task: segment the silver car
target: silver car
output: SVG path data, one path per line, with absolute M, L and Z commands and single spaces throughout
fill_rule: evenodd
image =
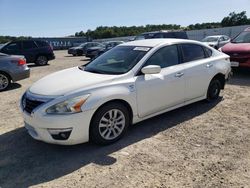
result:
M 0 53 L 0 91 L 6 90 L 12 82 L 15 82 L 29 77 L 30 75 L 30 70 L 26 64 L 26 59 L 22 56 L 7 55 L 7 54 Z
M 202 42 L 216 49 L 218 49 L 226 44 L 230 42 L 230 38 L 228 36 L 224 35 L 215 35 L 213 36 L 208 36 L 203 39 Z

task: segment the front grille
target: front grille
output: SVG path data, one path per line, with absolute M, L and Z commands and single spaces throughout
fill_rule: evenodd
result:
M 32 100 L 28 98 L 26 98 L 25 101 L 25 105 L 24 110 L 29 113 L 30 113 L 36 108 L 45 102 L 42 101 Z

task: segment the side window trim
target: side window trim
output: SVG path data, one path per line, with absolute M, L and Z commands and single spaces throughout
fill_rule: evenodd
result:
M 186 43 L 181 43 L 183 44 L 179 44 L 181 50 L 182 62 L 183 63 L 187 63 L 197 61 L 202 59 L 199 59 L 185 62 L 185 60 L 183 50 L 182 45 L 188 44 L 189 45 L 196 45 L 201 47 L 205 57 L 204 59 L 209 57 L 206 52 L 203 46 L 198 44 Z
M 135 74 L 135 76 L 139 76 L 142 75 L 141 70 L 150 58 L 154 55 L 160 50 L 168 46 L 172 46 L 173 45 L 173 46 L 175 45 L 177 47 L 178 59 L 178 64 L 172 66 L 174 66 L 182 64 L 181 62 L 181 58 L 182 59 L 180 55 L 181 55 L 180 53 L 179 44 L 173 44 L 172 45 L 167 45 L 160 48 L 148 57 L 141 66 Z M 169 68 L 170 66 L 162 68 L 161 69 Z

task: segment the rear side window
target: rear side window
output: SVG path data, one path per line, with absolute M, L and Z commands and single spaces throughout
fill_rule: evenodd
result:
M 204 51 L 202 46 L 194 44 L 183 44 L 181 45 L 182 49 L 183 57 L 184 62 L 188 62 L 197 60 L 206 58 L 206 55 Z
M 158 65 L 162 68 L 163 68 L 179 64 L 179 62 L 178 49 L 176 45 L 170 45 L 172 46 L 167 46 L 160 49 L 151 56 L 147 61 L 144 66 L 144 67 L 148 65 Z
M 46 47 L 50 45 L 45 41 L 35 41 L 35 42 L 38 46 L 39 47 Z
M 37 48 L 36 43 L 35 45 L 34 41 L 23 41 L 23 49 L 32 49 Z
M 170 33 L 165 33 L 163 34 L 164 38 L 176 38 L 173 32 L 168 32 Z
M 188 38 L 186 32 L 176 32 L 174 33 L 175 37 L 176 38 L 183 39 L 187 39 Z

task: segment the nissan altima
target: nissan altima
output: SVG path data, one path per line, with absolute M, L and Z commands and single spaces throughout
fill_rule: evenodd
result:
M 224 89 L 225 83 L 229 77 L 231 69 L 230 65 L 229 56 L 199 42 L 195 41 L 180 39 L 150 39 L 146 40 L 139 40 L 121 44 L 100 56 L 86 65 L 71 68 L 54 73 L 43 78 L 32 85 L 24 94 L 21 99 L 21 108 L 26 128 L 31 136 L 35 139 L 50 143 L 68 145 L 83 143 L 89 141 L 99 144 L 109 144 L 115 142 L 123 136 L 130 124 L 133 124 L 165 112 L 205 99 L 209 101 L 216 100 L 219 96 L 221 89 Z

